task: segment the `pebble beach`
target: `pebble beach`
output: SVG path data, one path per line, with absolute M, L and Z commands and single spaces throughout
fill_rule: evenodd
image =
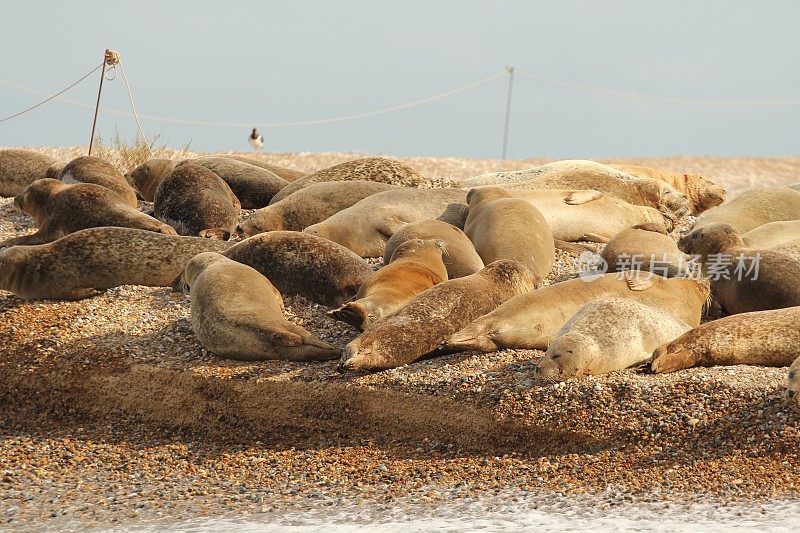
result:
M 659 376 L 627 371 L 554 383 L 537 382 L 533 373 L 542 351 L 510 350 L 488 354 L 462 352 L 376 373 L 337 373 L 335 361 L 312 363 L 228 361 L 206 352 L 194 336 L 189 321 L 189 296 L 164 288 L 122 286 L 78 302 L 25 301 L 0 290 L 0 529 L 63 529 L 159 527 L 222 520 L 208 529 L 226 529 L 234 519 L 286 523 L 288 517 L 346 515 L 357 522 L 395 521 L 399 509 L 425 516 L 470 505 L 559 510 L 565 505 L 582 506 L 588 514 L 628 507 L 704 505 L 716 509 L 737 506 L 755 511 L 764 505 L 800 506 L 800 406 L 784 399 L 787 369 L 742 366 L 692 369 Z M 749 158 L 673 157 L 602 160 L 701 174 L 725 188 L 729 199 L 752 187 L 800 183 L 800 157 Z M 525 169 L 549 160 L 478 160 L 451 158 L 397 157 L 421 173 L 445 183 L 493 171 Z M 359 332 L 326 316 L 327 308 L 294 295 L 285 299 L 287 317 L 323 340 L 342 348 Z M 271 163 L 310 172 L 362 156 L 355 153 L 264 153 L 257 156 Z M 0 240 L 32 232 L 34 222 L 7 199 L 0 199 Z M 559 251 L 548 284 L 577 276 L 577 256 Z M 34 149 L 64 160 L 85 154 L 85 147 Z M 192 152 L 174 153 L 176 158 L 202 155 Z

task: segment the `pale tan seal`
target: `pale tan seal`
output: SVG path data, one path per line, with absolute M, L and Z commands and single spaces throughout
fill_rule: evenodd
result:
M 388 264 L 395 250 L 406 241 L 414 239 L 432 240 L 441 241 L 444 245 L 443 258 L 449 280 L 473 274 L 483 269 L 485 265 L 476 251 L 472 243 L 462 230 L 451 224 L 438 220 L 425 220 L 408 224 L 395 233 L 386 243 L 383 258 L 383 263 Z
M 449 222 L 445 217 L 451 204 L 465 202 L 466 192 L 460 189 L 431 189 L 399 188 L 372 195 L 339 212 L 320 223 L 307 227 L 304 231 L 343 245 L 363 257 L 382 257 L 386 242 L 399 230 L 407 224 L 428 219 L 439 219 Z
M 606 272 L 619 272 L 629 270 L 638 270 L 658 274 L 665 277 L 688 276 L 692 274 L 692 267 L 691 258 L 679 250 L 675 241 L 668 234 L 663 225 L 652 223 L 647 223 L 635 226 L 621 232 L 610 241 L 603 249 L 600 255 L 607 268 Z
M 611 164 L 610 166 L 631 175 L 644 178 L 651 178 L 663 181 L 686 196 L 690 203 L 692 215 L 698 215 L 711 208 L 723 203 L 726 197 L 726 191 L 721 187 L 703 176 L 694 174 L 678 173 L 642 166 L 618 164 Z
M 443 347 L 449 350 L 472 350 L 482 352 L 490 352 L 502 349 L 527 349 L 546 350 L 560 329 L 581 307 L 594 300 L 609 297 L 623 298 L 639 302 L 666 312 L 691 326 L 698 325 L 709 297 L 709 285 L 708 281 L 683 278 L 665 278 L 634 271 L 567 280 L 514 297 L 489 313 L 478 318 L 450 337 Z
M 592 189 L 611 195 L 632 204 L 652 207 L 677 218 L 689 212 L 689 202 L 685 195 L 676 190 L 663 181 L 650 178 L 639 178 L 602 164 L 593 161 L 579 160 L 566 160 L 547 164 L 525 170 L 489 174 L 464 180 L 463 185 L 472 187 L 492 185 L 510 189 Z
M 362 285 L 352 301 L 328 313 L 333 318 L 346 322 L 363 331 L 368 329 L 404 305 L 419 294 L 437 284 L 448 280 L 447 271 L 443 261 L 442 254 L 444 243 L 431 240 L 412 239 L 405 242 L 396 248 L 389 263 L 379 270 Z
M 82 156 L 72 160 L 63 167 L 58 174 L 57 179 L 69 184 L 80 183 L 91 183 L 103 186 L 117 193 L 132 207 L 136 208 L 138 203 L 135 191 L 123 175 L 110 163 L 100 158 L 92 156 Z
M 186 266 L 184 277 L 190 289 L 192 329 L 200 342 L 208 351 L 225 358 L 249 361 L 276 359 L 296 361 L 315 361 L 339 358 L 340 351 L 333 346 L 320 340 L 303 328 L 288 321 L 284 315 L 284 304 L 280 293 L 264 276 L 254 269 L 213 252 L 204 252 L 192 258 Z
M 791 307 L 783 309 L 743 313 L 704 323 L 679 337 L 661 346 L 654 351 L 651 366 L 652 372 L 661 373 L 671 372 L 695 366 L 722 366 L 743 364 L 765 366 L 788 366 L 800 356 L 800 307 Z
M 223 253 L 226 257 L 255 268 L 275 285 L 282 294 L 301 295 L 315 302 L 331 307 L 336 307 L 351 299 L 374 272 L 365 261 L 349 250 L 335 243 L 307 233 L 288 231 L 276 231 L 257 235 L 239 242 Z
M 173 228 L 131 207 L 116 193 L 104 187 L 88 183 L 82 183 L 71 185 L 55 179 L 40 179 L 28 186 L 21 194 L 16 196 L 14 202 L 18 208 L 36 220 L 38 230 L 35 234 L 21 236 L 4 241 L 0 246 L 44 244 L 83 229 L 108 226 L 136 228 L 171 235 L 177 234 Z
M 689 254 L 696 255 L 702 266 L 702 273 L 711 278 L 712 293 L 724 312 L 732 314 L 796 306 L 800 305 L 800 262 L 773 250 L 755 250 L 746 248 L 737 231 L 730 224 L 714 223 L 694 229 L 679 240 L 679 248 Z
M 134 187 L 143 201 L 153 202 L 156 189 L 162 180 L 173 171 L 177 163 L 172 160 L 155 158 L 157 159 L 151 159 L 141 164 L 124 176 Z
M 800 261 L 800 238 L 791 241 L 785 242 L 769 248 L 770 251 L 782 254 L 796 261 Z
M 44 178 L 48 168 L 58 162 L 55 158 L 31 150 L 19 149 L 0 149 L 0 196 L 4 197 L 15 196 L 21 193 L 29 184 L 38 179 Z
M 788 382 L 786 396 L 799 404 L 800 404 L 800 354 L 797 359 L 792 364 L 789 369 L 788 376 Z
M 673 229 L 673 217 L 648 206 L 634 205 L 609 195 L 593 190 L 549 189 L 533 190 L 516 189 L 507 191 L 514 197 L 524 199 L 542 213 L 557 241 L 575 242 L 584 241 L 606 243 L 622 231 L 631 227 L 645 223 L 654 223 L 664 225 L 669 232 Z
M 402 308 L 348 344 L 345 349 L 339 365 L 339 370 L 378 370 L 392 368 L 411 363 L 433 352 L 441 342 L 476 318 L 490 311 L 513 296 L 532 290 L 536 281 L 535 277 L 524 265 L 512 260 L 500 260 L 489 265 L 476 274 L 440 283 L 419 295 Z
M 28 246 L 14 246 L 0 250 L 0 290 L 10 291 L 20 298 L 75 300 L 94 296 L 101 290 L 122 285 L 168 286 L 183 270 L 186 264 L 193 256 L 206 251 L 223 251 L 229 244 L 224 242 L 190 237 L 182 237 L 129 228 L 102 227 L 82 230 L 47 244 Z
M 541 281 L 551 272 L 555 256 L 555 247 L 552 233 L 548 224 L 541 212 L 524 200 L 512 197 L 508 192 L 496 187 L 470 189 L 466 198 L 469 210 L 464 230 L 484 263 L 489 264 L 500 259 L 512 259 L 524 264 Z
M 593 375 L 600 375 L 640 365 L 649 361 L 654 350 L 663 343 L 673 339 L 690 330 L 690 326 L 663 311 L 632 300 L 617 298 L 606 298 L 586 304 L 565 324 L 549 347 L 537 370 L 538 376 L 551 381 Z
M 273 204 L 302 188 L 316 182 L 345 181 L 371 181 L 411 187 L 433 187 L 433 182 L 410 167 L 396 160 L 382 157 L 368 157 L 350 161 L 329 167 L 295 180 L 278 193 L 272 200 Z
M 239 201 L 227 184 L 213 172 L 201 166 L 192 164 L 184 164 L 179 166 L 159 183 L 154 196 L 154 217 L 174 227 L 180 235 L 196 236 L 201 235 L 218 236 L 225 240 L 234 232 L 237 224 L 240 207 Z
M 716 223 L 729 223 L 740 235 L 770 222 L 783 221 L 800 219 L 800 191 L 787 187 L 763 187 L 746 191 L 727 203 L 708 210 L 693 224 L 693 229 Z
M 745 245 L 750 248 L 761 249 L 770 249 L 783 244 L 800 239 L 800 220 L 790 220 L 784 221 L 770 222 L 759 226 L 741 235 L 742 240 Z
M 282 230 L 301 231 L 307 227 L 325 220 L 342 210 L 350 207 L 367 197 L 397 187 L 393 185 L 366 181 L 336 181 L 315 183 L 303 188 L 279 201 L 256 211 L 236 229 L 246 237 L 265 232 Z
M 257 158 L 231 154 L 219 154 L 220 157 L 225 157 L 260 167 L 269 171 L 277 175 L 288 182 L 292 182 L 307 175 L 308 173 L 296 170 L 291 168 L 273 164 Z
M 202 166 L 212 171 L 225 181 L 239 200 L 242 208 L 249 209 L 257 209 L 267 206 L 274 195 L 289 183 L 272 172 L 263 168 L 226 157 L 203 157 L 184 161 L 177 165 L 192 164 Z

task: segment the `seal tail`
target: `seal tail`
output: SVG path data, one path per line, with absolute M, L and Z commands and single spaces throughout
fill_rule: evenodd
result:
M 349 324 L 363 331 L 364 324 L 367 318 L 368 312 L 365 306 L 359 301 L 354 301 L 352 302 L 348 302 L 336 309 L 327 312 L 327 315 L 335 319 Z

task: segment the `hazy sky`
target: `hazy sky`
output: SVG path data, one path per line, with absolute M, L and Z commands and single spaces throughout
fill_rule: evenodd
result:
M 139 113 L 195 120 L 253 123 L 300 121 L 367 112 L 423 98 L 501 72 L 507 64 L 531 74 L 617 90 L 671 97 L 720 100 L 800 100 L 800 1 L 561 1 L 545 2 L 395 1 L 142 1 L 129 2 L 4 0 L 0 41 L 0 78 L 50 93 L 63 88 L 99 63 L 106 46 L 121 52 Z M 800 105 L 772 107 L 732 107 L 639 100 L 546 84 L 518 76 L 514 85 L 509 158 L 540 157 L 574 158 L 649 155 L 797 155 Z M 288 128 L 262 128 L 270 151 L 354 151 L 400 155 L 498 157 L 501 149 L 507 85 L 505 77 L 467 92 L 411 109 L 342 123 Z M 0 145 L 72 145 L 88 143 L 92 111 L 56 101 L 0 126 Z M 167 124 L 146 120 L 143 124 L 149 136 L 163 128 L 162 137 L 175 147 L 189 141 L 196 150 L 247 149 L 248 129 Z M 0 118 L 43 99 L 0 85 Z M 105 113 L 98 122 L 101 136 L 111 138 L 116 127 L 130 138 L 136 133 L 133 119 Z M 104 87 L 103 106 L 129 110 L 120 74 Z M 95 101 L 98 73 L 64 96 L 85 102 Z

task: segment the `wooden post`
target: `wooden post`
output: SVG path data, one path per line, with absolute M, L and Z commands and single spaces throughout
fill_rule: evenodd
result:
M 509 81 L 507 97 L 507 101 L 504 132 L 501 158 L 505 161 L 507 153 L 507 147 L 509 132 L 511 108 L 512 93 L 514 76 L 514 67 L 507 67 L 507 71 L 509 75 Z
M 101 76 L 93 121 L 90 141 L 88 151 L 88 155 L 91 156 L 96 127 L 96 123 L 98 115 L 101 96 L 107 63 L 112 54 L 110 49 L 106 49 L 104 53 L 103 62 L 101 72 Z

